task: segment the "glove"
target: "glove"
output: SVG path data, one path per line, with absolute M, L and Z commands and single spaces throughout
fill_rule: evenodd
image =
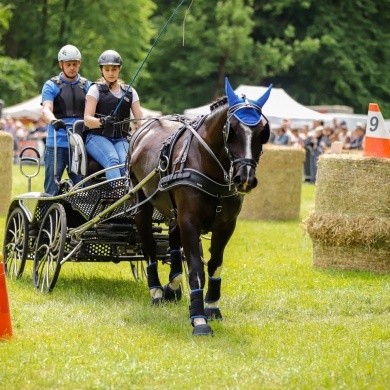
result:
M 58 130 L 62 128 L 65 129 L 66 127 L 66 125 L 64 121 L 60 119 L 56 119 L 51 121 L 51 125 L 53 126 L 55 130 Z
M 100 117 L 100 122 L 102 125 L 102 127 L 105 127 L 107 125 L 112 125 L 116 122 L 116 118 L 111 116 Z

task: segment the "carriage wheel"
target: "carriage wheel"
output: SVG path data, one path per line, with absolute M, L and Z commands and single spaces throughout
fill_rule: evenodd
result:
M 66 221 L 66 215 L 64 207 L 60 204 L 54 202 L 50 207 L 45 215 L 40 228 L 36 242 L 36 251 L 34 259 L 33 274 L 33 281 L 36 289 L 45 292 L 52 292 L 58 278 L 61 267 L 61 262 L 63 258 L 67 230 Z
M 147 280 L 147 262 L 144 260 L 141 260 L 137 261 L 131 261 L 130 264 L 131 269 L 133 276 L 135 280 L 140 281 Z
M 4 261 L 5 273 L 11 277 L 16 277 L 17 279 L 21 277 L 24 270 L 28 252 L 28 242 L 29 238 L 28 229 L 28 221 L 25 214 L 21 208 L 17 207 L 11 213 L 8 219 L 5 232 L 4 243 Z

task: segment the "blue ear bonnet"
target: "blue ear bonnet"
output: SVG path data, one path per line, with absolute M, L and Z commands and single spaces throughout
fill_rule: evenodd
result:
M 225 89 L 228 100 L 229 105 L 229 109 L 233 114 L 237 120 L 246 125 L 252 127 L 257 125 L 260 121 L 262 117 L 261 113 L 261 109 L 268 99 L 272 88 L 272 83 L 269 87 L 265 93 L 257 100 L 252 100 L 248 99 L 244 96 L 238 97 L 240 96 L 236 95 L 229 83 L 227 76 L 225 79 Z
M 260 121 L 262 117 L 262 116 L 258 110 L 253 107 L 250 107 L 248 103 L 250 103 L 256 106 L 257 108 L 257 105 L 255 101 L 249 100 L 247 100 L 244 95 L 237 103 L 248 104 L 248 107 L 243 106 L 242 108 L 238 108 L 236 112 L 233 115 L 242 123 L 248 126 L 252 127 L 257 125 Z

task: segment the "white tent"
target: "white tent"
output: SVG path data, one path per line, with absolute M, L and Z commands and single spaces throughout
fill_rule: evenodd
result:
M 38 120 L 42 116 L 41 95 L 40 95 L 21 103 L 17 104 L 13 106 L 3 108 L 2 117 L 10 116 L 15 119 L 26 119 L 34 121 Z M 162 113 L 159 111 L 153 111 L 142 107 L 143 112 L 145 117 L 156 117 L 161 116 Z
M 40 105 L 41 101 L 41 95 L 39 95 L 26 101 L 9 107 L 4 107 L 2 113 L 2 117 L 10 116 L 15 119 L 27 119 L 37 121 L 42 115 L 42 106 Z
M 328 115 L 322 114 L 307 107 L 299 103 L 292 98 L 281 88 L 272 88 L 270 96 L 263 108 L 264 115 L 271 121 L 276 123 L 281 122 L 283 118 L 289 118 L 295 122 L 309 122 L 315 119 L 329 121 L 330 119 Z M 244 85 L 240 85 L 235 91 L 236 94 L 240 96 L 243 94 L 249 99 L 256 100 L 265 93 L 268 87 L 260 87 Z M 187 109 L 183 114 L 191 118 L 201 115 L 209 114 L 210 110 L 209 105 Z

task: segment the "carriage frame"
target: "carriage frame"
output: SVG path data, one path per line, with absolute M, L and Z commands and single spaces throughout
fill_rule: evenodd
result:
M 141 241 L 133 218 L 137 210 L 137 193 L 143 185 L 159 172 L 159 166 L 155 169 L 133 188 L 128 177 L 124 176 L 118 179 L 107 180 L 104 175 L 107 170 L 123 167 L 123 165 L 99 170 L 85 177 L 75 185 L 68 179 L 56 180 L 58 185 L 58 195 L 51 196 L 43 192 L 31 192 L 31 179 L 40 172 L 40 154 L 34 147 L 27 147 L 20 152 L 20 170 L 28 180 L 28 192 L 17 196 L 11 200 L 7 215 L 3 247 L 5 272 L 10 278 L 22 278 L 27 259 L 33 261 L 32 277 L 35 288 L 42 292 L 51 292 L 55 286 L 63 264 L 67 262 L 129 262 L 132 274 L 136 280 L 146 279 L 146 262 L 143 255 Z M 169 263 L 170 258 L 169 249 L 168 220 L 154 209 L 152 223 L 153 234 L 157 247 L 157 259 L 163 263 Z M 72 153 L 85 146 L 78 138 L 76 145 L 73 138 L 75 125 L 67 131 Z M 27 174 L 23 169 L 24 164 L 36 164 L 37 170 L 32 174 Z M 81 154 L 77 154 L 76 159 L 81 158 Z M 86 158 L 85 149 L 82 156 Z

